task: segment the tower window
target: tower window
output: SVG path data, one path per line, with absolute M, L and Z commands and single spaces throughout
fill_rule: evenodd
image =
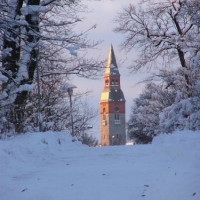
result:
M 111 85 L 114 85 L 115 83 L 113 79 L 111 82 Z
M 109 85 L 109 81 L 107 79 L 105 82 L 106 87 L 107 86 Z
M 119 107 L 115 107 L 115 112 L 119 112 Z
M 115 85 L 119 86 L 118 85 L 118 80 L 115 80 Z
M 119 114 L 115 114 L 115 120 L 119 120 Z

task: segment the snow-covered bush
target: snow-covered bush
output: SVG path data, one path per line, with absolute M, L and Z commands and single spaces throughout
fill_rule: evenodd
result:
M 154 83 L 150 83 L 146 85 L 145 89 L 139 97 L 134 100 L 134 104 L 132 108 L 132 111 L 130 119 L 128 123 L 128 134 L 130 139 L 135 139 L 133 140 L 137 143 L 147 143 L 151 142 L 154 136 L 159 134 L 160 132 L 159 121 L 159 113 L 165 108 L 170 105 L 174 102 L 174 98 L 175 96 L 173 91 L 170 91 L 165 89 L 161 86 L 158 85 Z
M 98 143 L 97 139 L 90 135 L 86 133 L 81 134 L 79 137 L 78 135 L 78 140 L 83 144 L 85 144 L 91 147 L 95 147 Z
M 200 98 L 198 97 L 191 97 L 193 98 L 184 99 L 179 102 L 172 105 L 164 109 L 160 114 L 160 128 L 163 133 L 170 133 L 176 130 L 186 130 L 184 129 L 191 130 L 200 130 Z

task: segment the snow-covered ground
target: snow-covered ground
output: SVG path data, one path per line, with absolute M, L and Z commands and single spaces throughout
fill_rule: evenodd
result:
M 141 200 L 200 200 L 200 132 L 181 132 L 170 135 L 163 135 L 156 138 L 151 145 L 120 146 L 92 148 L 82 145 L 78 142 L 71 142 L 72 138 L 68 135 L 64 133 L 57 133 L 48 132 L 44 133 L 25 134 L 5 141 L 0 141 L 0 199 L 3 200 Z

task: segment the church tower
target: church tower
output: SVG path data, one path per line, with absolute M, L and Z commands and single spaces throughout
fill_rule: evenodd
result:
M 120 86 L 120 76 L 115 56 L 114 51 L 112 45 L 111 45 L 104 78 L 104 89 L 101 96 L 100 105 L 100 116 L 101 138 L 101 146 L 118 145 L 124 145 L 126 142 L 125 119 L 125 98 Z

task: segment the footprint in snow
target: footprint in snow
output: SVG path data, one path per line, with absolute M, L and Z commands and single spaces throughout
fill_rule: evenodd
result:
M 24 188 L 21 192 L 26 192 L 24 191 L 28 190 L 28 188 Z

